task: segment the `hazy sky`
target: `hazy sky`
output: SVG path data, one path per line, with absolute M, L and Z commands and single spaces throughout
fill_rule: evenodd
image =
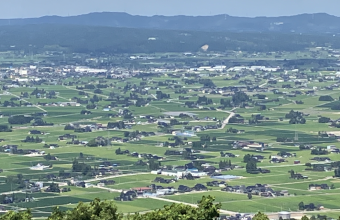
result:
M 17 18 L 38 17 L 48 15 L 58 15 L 62 16 L 83 14 L 93 12 L 100 12 L 104 11 L 117 12 L 125 12 L 136 15 L 203 15 L 229 14 L 229 15 L 250 17 L 261 16 L 271 16 L 292 15 L 304 13 L 317 13 L 321 12 L 328 13 L 333 15 L 340 16 L 340 0 L 0 0 L 0 18 Z

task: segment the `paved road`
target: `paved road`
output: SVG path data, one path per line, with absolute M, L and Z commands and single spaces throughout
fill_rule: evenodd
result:
M 151 173 L 144 172 L 142 173 L 136 173 L 128 174 L 116 175 L 112 175 L 99 178 L 95 178 L 86 180 L 83 182 L 90 182 L 102 180 L 114 178 L 121 177 L 129 176 L 142 175 L 149 174 Z
M 222 111 L 228 113 L 229 113 L 229 115 L 222 123 L 222 125 L 220 129 L 224 129 L 224 127 L 228 124 L 230 119 L 234 116 L 235 116 L 235 113 L 233 111 L 237 108 L 234 108 L 230 111 Z M 221 110 L 216 110 L 219 111 Z
M 21 97 L 9 92 L 6 93 L 20 99 L 22 101 L 27 103 L 31 103 L 26 100 L 21 98 Z M 48 112 L 46 110 L 36 105 L 32 105 L 34 104 L 31 105 L 45 112 Z
M 151 199 L 159 200 L 168 202 L 173 203 L 175 203 L 187 205 L 194 207 L 197 207 L 197 205 L 189 203 L 186 203 L 174 200 L 158 197 L 148 197 Z M 220 210 L 220 213 L 231 215 L 234 215 L 238 213 L 236 212 L 224 210 Z
M 268 84 L 268 79 L 266 82 L 258 86 L 261 88 Z M 280 78 L 281 77 L 278 77 L 273 80 L 276 80 Z
M 100 96 L 103 97 L 108 98 L 110 97 L 102 94 L 93 93 L 95 92 L 86 91 L 86 93 L 88 93 L 94 95 Z M 82 90 L 81 90 L 67 86 L 64 86 L 65 88 L 76 91 L 84 91 Z

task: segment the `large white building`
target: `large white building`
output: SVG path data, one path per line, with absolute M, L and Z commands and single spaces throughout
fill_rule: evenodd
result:
M 105 69 L 95 69 L 87 67 L 83 67 L 79 66 L 75 68 L 75 72 L 84 73 L 100 73 L 107 72 L 107 70 Z
M 39 163 L 35 166 L 33 166 L 29 169 L 34 170 L 45 170 L 49 168 L 49 166 L 47 166 L 43 165 Z

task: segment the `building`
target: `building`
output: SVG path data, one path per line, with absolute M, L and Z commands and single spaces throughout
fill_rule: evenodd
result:
M 194 132 L 192 131 L 186 131 L 182 132 L 178 131 L 175 131 L 171 133 L 175 136 L 189 137 L 193 137 L 196 136 Z
M 290 212 L 284 211 L 282 211 L 278 213 L 278 219 L 291 219 L 291 215 Z
M 328 190 L 331 188 L 326 184 L 310 184 L 309 186 L 309 190 Z
M 34 170 L 45 170 L 49 168 L 49 166 L 45 166 L 39 163 L 35 166 L 33 166 L 29 169 Z
M 206 172 L 192 171 L 186 171 L 186 174 L 190 174 L 189 173 L 194 177 L 202 177 L 207 176 L 207 173 Z

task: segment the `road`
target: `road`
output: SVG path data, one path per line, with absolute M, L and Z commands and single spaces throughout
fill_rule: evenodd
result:
M 6 93 L 8 94 L 15 97 L 20 99 L 22 101 L 27 103 L 31 103 L 26 100 L 21 98 L 21 97 L 9 92 Z M 34 104 L 31 105 L 45 112 L 48 112 L 46 110 L 36 105 L 32 105 Z
M 268 79 L 266 82 L 258 86 L 261 88 L 268 84 Z M 273 80 L 276 80 L 280 78 L 281 77 L 278 77 Z
M 174 200 L 164 198 L 160 197 L 149 197 L 149 199 L 153 199 L 157 200 L 164 201 L 172 203 L 175 203 L 187 205 L 194 207 L 197 207 L 197 205 L 189 203 L 186 203 Z M 237 212 L 230 211 L 224 210 L 220 210 L 220 213 L 224 214 L 233 215 L 237 214 Z
M 197 205 L 195 204 L 187 203 L 174 200 L 166 198 L 158 197 L 145 197 L 145 198 L 157 200 L 163 201 L 171 203 L 174 203 L 188 205 L 193 207 L 197 207 Z M 94 188 L 102 189 L 104 190 L 108 190 L 110 192 L 122 192 L 122 190 L 120 188 L 119 190 L 117 189 L 108 188 L 106 187 L 94 186 Z M 231 215 L 234 215 L 238 213 L 236 212 L 235 212 L 224 210 L 220 210 L 220 213 Z M 191 193 L 187 193 L 185 194 L 202 193 L 200 192 L 193 192 Z M 142 199 L 144 198 L 140 198 L 138 199 Z
M 86 93 L 99 96 L 106 98 L 108 98 L 110 97 L 102 94 L 93 93 L 95 92 L 86 91 Z M 84 91 L 82 90 L 81 90 L 67 86 L 64 86 L 65 88 L 76 91 Z
M 235 113 L 233 111 L 237 108 L 234 108 L 230 111 L 222 111 L 228 113 L 229 113 L 229 115 L 222 123 L 222 125 L 220 129 L 224 129 L 224 127 L 228 124 L 230 119 L 234 116 L 235 116 Z M 216 111 L 220 111 L 222 110 L 218 110 Z
M 141 175 L 149 174 L 151 173 L 144 172 L 142 173 L 136 173 L 128 174 L 116 175 L 112 175 L 99 178 L 95 178 L 86 180 L 83 182 L 91 182 L 95 181 L 108 179 L 120 177 L 130 176 Z

